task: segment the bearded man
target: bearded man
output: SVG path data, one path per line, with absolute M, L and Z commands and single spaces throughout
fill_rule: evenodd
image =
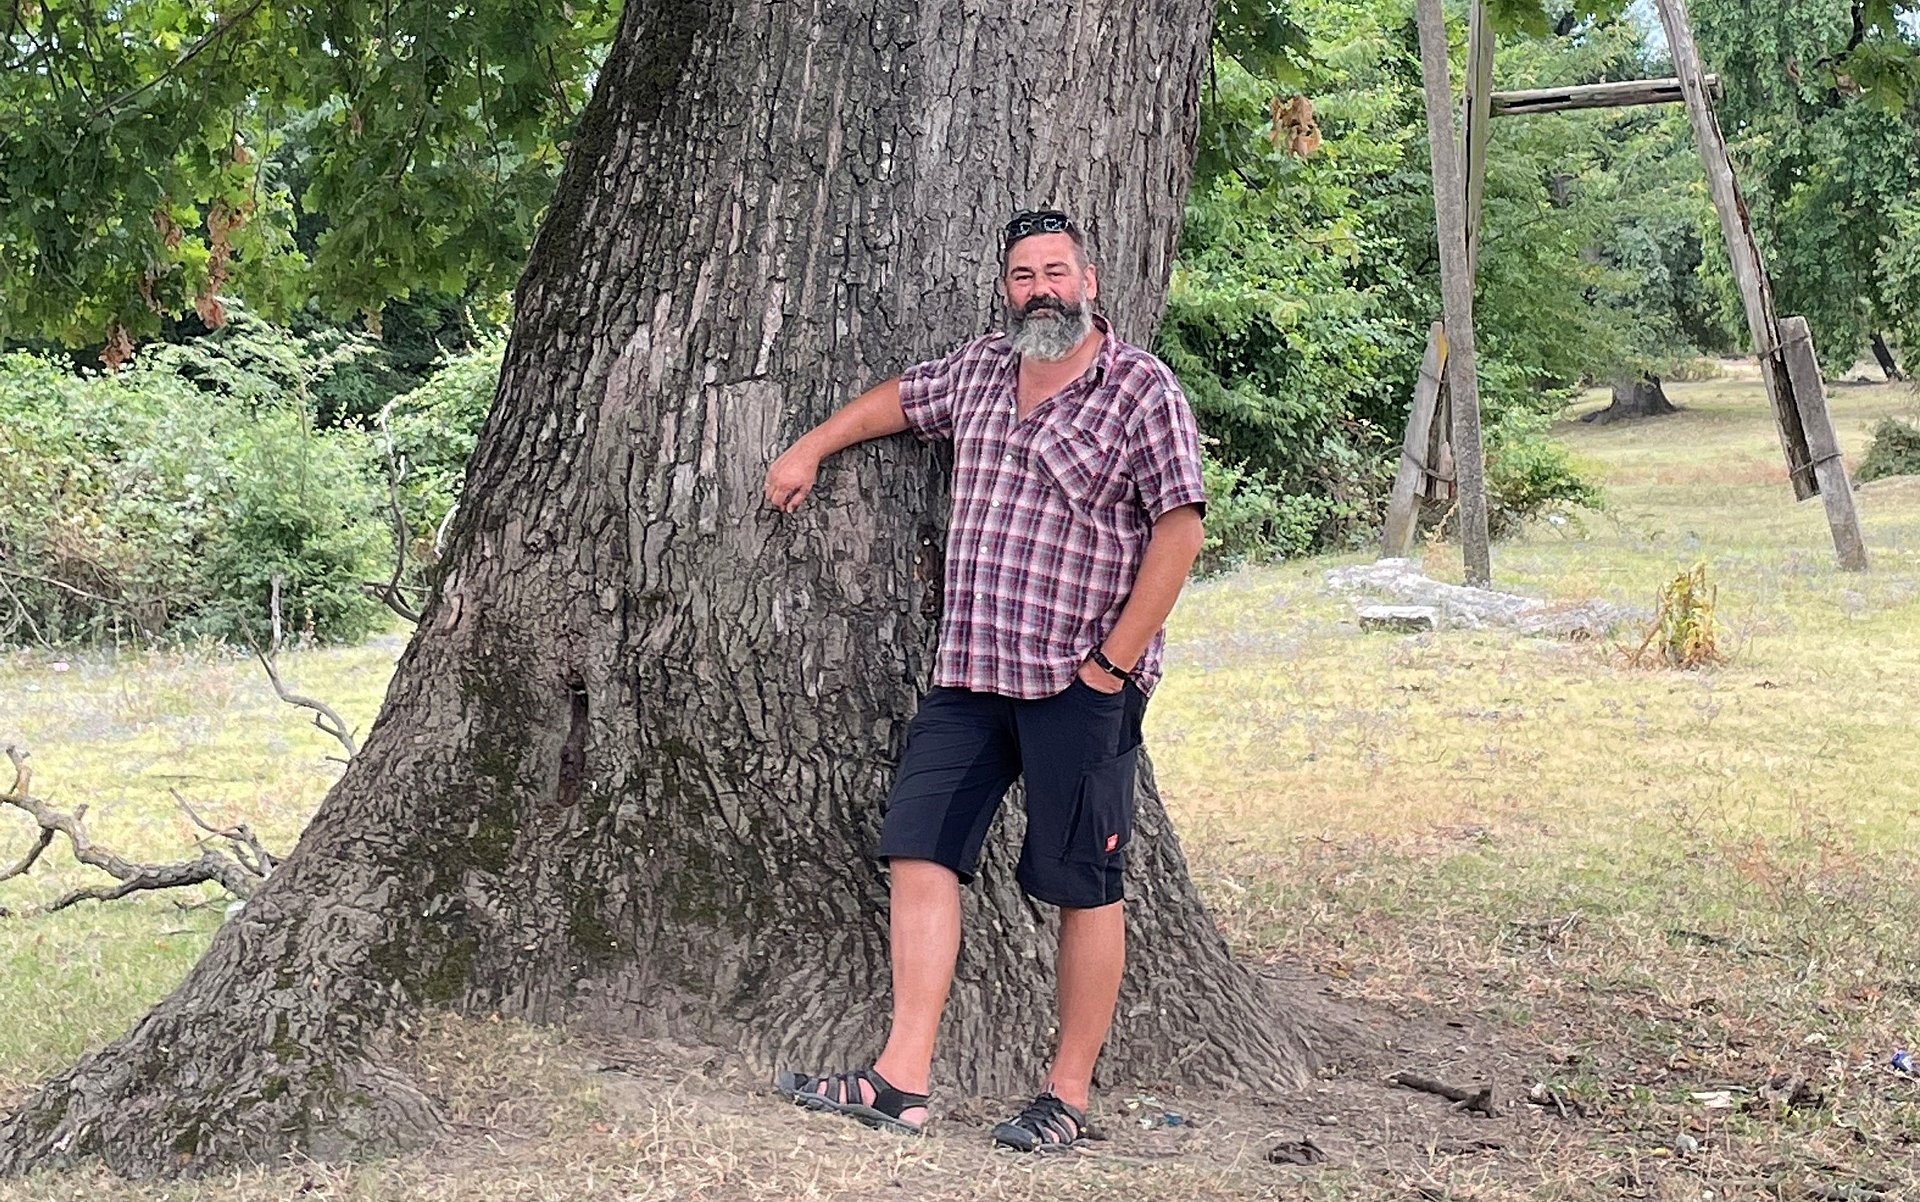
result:
M 971 882 L 992 817 L 1015 778 L 1024 778 L 1028 824 L 1017 876 L 1026 893 L 1061 910 L 1057 967 L 1058 1041 L 1046 1084 L 1031 1106 L 993 1130 L 995 1142 L 1026 1151 L 1068 1149 L 1084 1139 L 1094 1065 L 1112 1020 L 1124 962 L 1123 854 L 1131 832 L 1142 717 L 1161 670 L 1164 623 L 1203 543 L 1204 490 L 1196 429 L 1187 401 L 1165 363 L 1120 339 L 1095 309 L 1099 280 L 1081 229 L 1062 211 L 1018 213 L 1004 230 L 1001 282 L 1011 332 L 989 334 L 866 391 L 794 443 L 770 466 L 764 491 L 772 508 L 791 513 L 806 499 L 824 457 L 862 440 L 905 432 L 955 444 L 944 607 L 932 686 L 910 726 L 876 853 L 889 863 L 892 1023 L 886 1046 L 870 1068 L 818 1076 L 784 1071 L 776 1084 L 793 1101 L 896 1130 L 918 1132 L 925 1120 L 936 1031 L 951 986 L 961 935 L 960 887 Z

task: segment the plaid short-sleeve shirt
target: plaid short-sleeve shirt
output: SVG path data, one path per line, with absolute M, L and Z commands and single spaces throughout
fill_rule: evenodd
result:
M 1050 696 L 1068 687 L 1079 664 L 1110 633 L 1133 587 L 1154 522 L 1176 507 L 1205 504 L 1197 431 L 1189 406 L 1171 371 L 1152 354 L 1118 340 L 1104 318 L 1094 318 L 1105 339 L 1095 363 L 1084 375 L 1019 419 L 1016 400 L 1017 362 L 1007 335 L 993 334 L 969 342 L 946 358 L 914 366 L 900 376 L 901 403 L 913 430 L 924 439 L 953 441 L 954 461 L 944 609 L 933 684 L 1028 699 Z M 1133 671 L 1141 690 L 1150 692 L 1160 675 L 1164 633 L 1156 632 Z

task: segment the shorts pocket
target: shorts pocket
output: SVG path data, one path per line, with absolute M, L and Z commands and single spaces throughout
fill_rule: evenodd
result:
M 1120 704 L 1127 692 L 1125 685 L 1120 689 L 1110 693 L 1093 687 L 1080 677 L 1077 669 L 1064 692 L 1076 694 L 1097 706 Z
M 1092 764 L 1083 772 L 1077 791 L 1074 820 L 1071 824 L 1062 857 L 1067 862 L 1102 864 L 1128 844 L 1132 832 L 1137 770 L 1140 748 L 1136 746 L 1124 754 Z

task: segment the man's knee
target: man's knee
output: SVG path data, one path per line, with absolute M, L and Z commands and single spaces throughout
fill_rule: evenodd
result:
M 1083 921 L 1100 921 L 1123 916 L 1125 903 L 1123 899 L 1101 904 L 1076 906 L 1064 905 L 1059 907 L 1063 919 Z
M 888 870 L 892 889 L 896 892 L 904 888 L 950 888 L 957 891 L 960 882 L 958 873 L 946 865 L 933 860 L 896 856 L 888 859 Z

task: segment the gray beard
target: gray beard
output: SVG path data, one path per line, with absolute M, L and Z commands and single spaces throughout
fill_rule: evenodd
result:
M 1063 314 L 1056 311 L 1052 317 L 1015 313 L 1011 347 L 1018 355 L 1044 361 L 1055 362 L 1065 359 L 1093 330 L 1090 306 L 1082 304 L 1077 313 Z

